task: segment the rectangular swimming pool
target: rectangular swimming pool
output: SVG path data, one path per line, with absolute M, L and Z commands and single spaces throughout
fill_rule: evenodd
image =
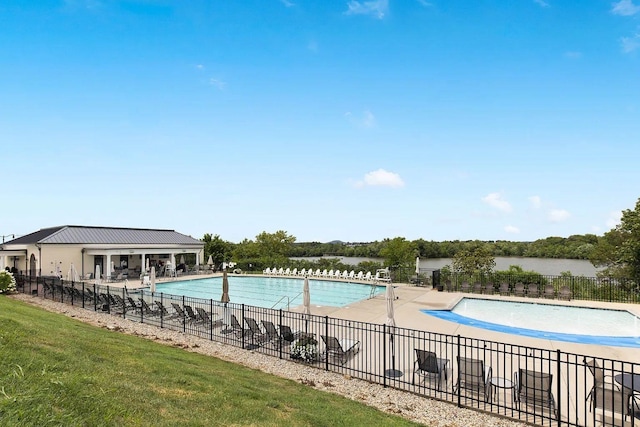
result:
M 302 305 L 302 298 L 303 278 L 294 278 L 251 276 L 241 276 L 228 276 L 230 302 L 268 308 L 284 308 Z M 321 306 L 343 307 L 355 302 L 366 299 L 373 295 L 384 292 L 385 287 L 373 284 L 367 284 L 339 281 L 329 281 L 310 279 L 309 284 L 312 305 Z M 160 283 L 156 285 L 156 292 L 206 299 L 220 300 L 222 293 L 222 277 L 209 277 L 209 278 Z

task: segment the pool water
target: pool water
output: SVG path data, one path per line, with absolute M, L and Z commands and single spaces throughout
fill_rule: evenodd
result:
M 228 276 L 230 302 L 268 308 L 284 308 L 302 305 L 302 298 L 303 278 L 266 277 L 256 276 Z M 355 302 L 366 299 L 373 295 L 384 292 L 385 287 L 376 285 L 355 283 L 339 281 L 328 281 L 309 279 L 311 304 L 317 306 L 324 306 L 343 307 Z M 176 295 L 181 295 L 198 298 L 220 300 L 222 293 L 222 277 L 210 277 L 208 278 L 160 283 L 156 285 L 156 291 Z
M 627 311 L 567 306 L 552 304 L 516 302 L 470 298 L 464 298 L 450 311 L 422 310 L 427 314 L 461 324 L 501 332 L 524 336 L 571 342 L 630 347 L 640 347 L 640 319 Z

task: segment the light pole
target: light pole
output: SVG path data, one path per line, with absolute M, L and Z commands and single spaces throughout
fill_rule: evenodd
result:
M 15 238 L 15 234 L 10 234 L 6 235 L 2 235 L 2 241 L 3 245 L 5 242 L 5 238 L 7 237 L 11 237 L 11 239 L 14 239 Z

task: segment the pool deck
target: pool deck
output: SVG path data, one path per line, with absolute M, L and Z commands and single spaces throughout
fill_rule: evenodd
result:
M 603 346 L 591 344 L 583 344 L 529 337 L 492 331 L 442 320 L 421 312 L 421 310 L 450 310 L 464 297 L 491 299 L 518 302 L 535 302 L 583 307 L 626 310 L 640 318 L 640 305 L 625 303 L 612 303 L 595 301 L 575 300 L 570 301 L 538 298 L 533 298 L 453 292 L 440 292 L 429 287 L 419 287 L 407 284 L 394 283 L 396 299 L 394 306 L 396 326 L 406 328 L 481 339 L 513 344 L 567 352 L 626 361 L 640 361 L 640 348 Z M 312 306 L 312 314 L 323 315 L 342 319 L 381 324 L 386 323 L 386 305 L 385 294 L 381 293 L 374 297 L 354 303 L 344 307 Z M 221 273 L 214 274 L 178 277 L 178 280 L 186 280 L 220 276 Z M 142 287 L 138 281 L 131 281 L 126 285 L 131 289 Z M 158 283 L 175 280 L 175 278 L 159 278 Z M 123 286 L 124 282 L 112 282 L 109 286 Z M 302 307 L 296 307 L 291 311 L 301 311 Z
M 469 297 L 519 302 L 530 302 L 597 308 L 627 310 L 640 318 L 640 306 L 632 304 L 576 300 L 567 301 L 538 298 L 525 298 L 509 296 L 472 294 L 455 292 L 439 292 L 434 289 L 403 284 L 394 284 L 397 299 L 394 305 L 396 326 L 453 335 L 458 335 L 513 344 L 567 352 L 628 361 L 636 361 L 640 359 L 640 348 L 603 346 L 591 344 L 582 344 L 528 337 L 492 331 L 442 320 L 421 312 L 421 310 L 450 310 L 464 297 Z M 328 307 L 312 307 L 312 313 L 351 320 L 382 324 L 386 322 L 386 302 L 384 293 L 370 299 L 361 301 L 342 308 Z

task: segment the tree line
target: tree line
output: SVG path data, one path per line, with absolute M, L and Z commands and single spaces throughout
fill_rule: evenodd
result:
M 290 257 L 318 257 L 323 256 L 377 258 L 384 261 L 363 263 L 362 267 L 371 270 L 384 266 L 403 276 L 408 276 L 414 267 L 416 255 L 422 258 L 453 258 L 453 270 L 463 270 L 469 272 L 491 270 L 495 264 L 494 258 L 498 256 L 579 259 L 589 259 L 595 266 L 604 268 L 602 274 L 611 277 L 627 278 L 640 281 L 640 198 L 634 208 L 623 211 L 621 223 L 601 236 L 590 234 L 561 237 L 550 237 L 530 242 L 459 240 L 438 242 L 421 239 L 410 241 L 400 237 L 372 242 L 297 242 L 296 237 L 281 229 L 273 233 L 262 232 L 253 239 L 246 239 L 238 243 L 227 242 L 218 235 L 205 234 L 203 238 L 205 245 L 205 259 L 210 256 L 217 267 L 224 262 L 235 261 L 245 270 L 260 271 L 266 267 L 293 266 Z M 334 268 L 340 268 L 335 260 L 303 261 L 294 266 L 301 268 L 329 265 Z

